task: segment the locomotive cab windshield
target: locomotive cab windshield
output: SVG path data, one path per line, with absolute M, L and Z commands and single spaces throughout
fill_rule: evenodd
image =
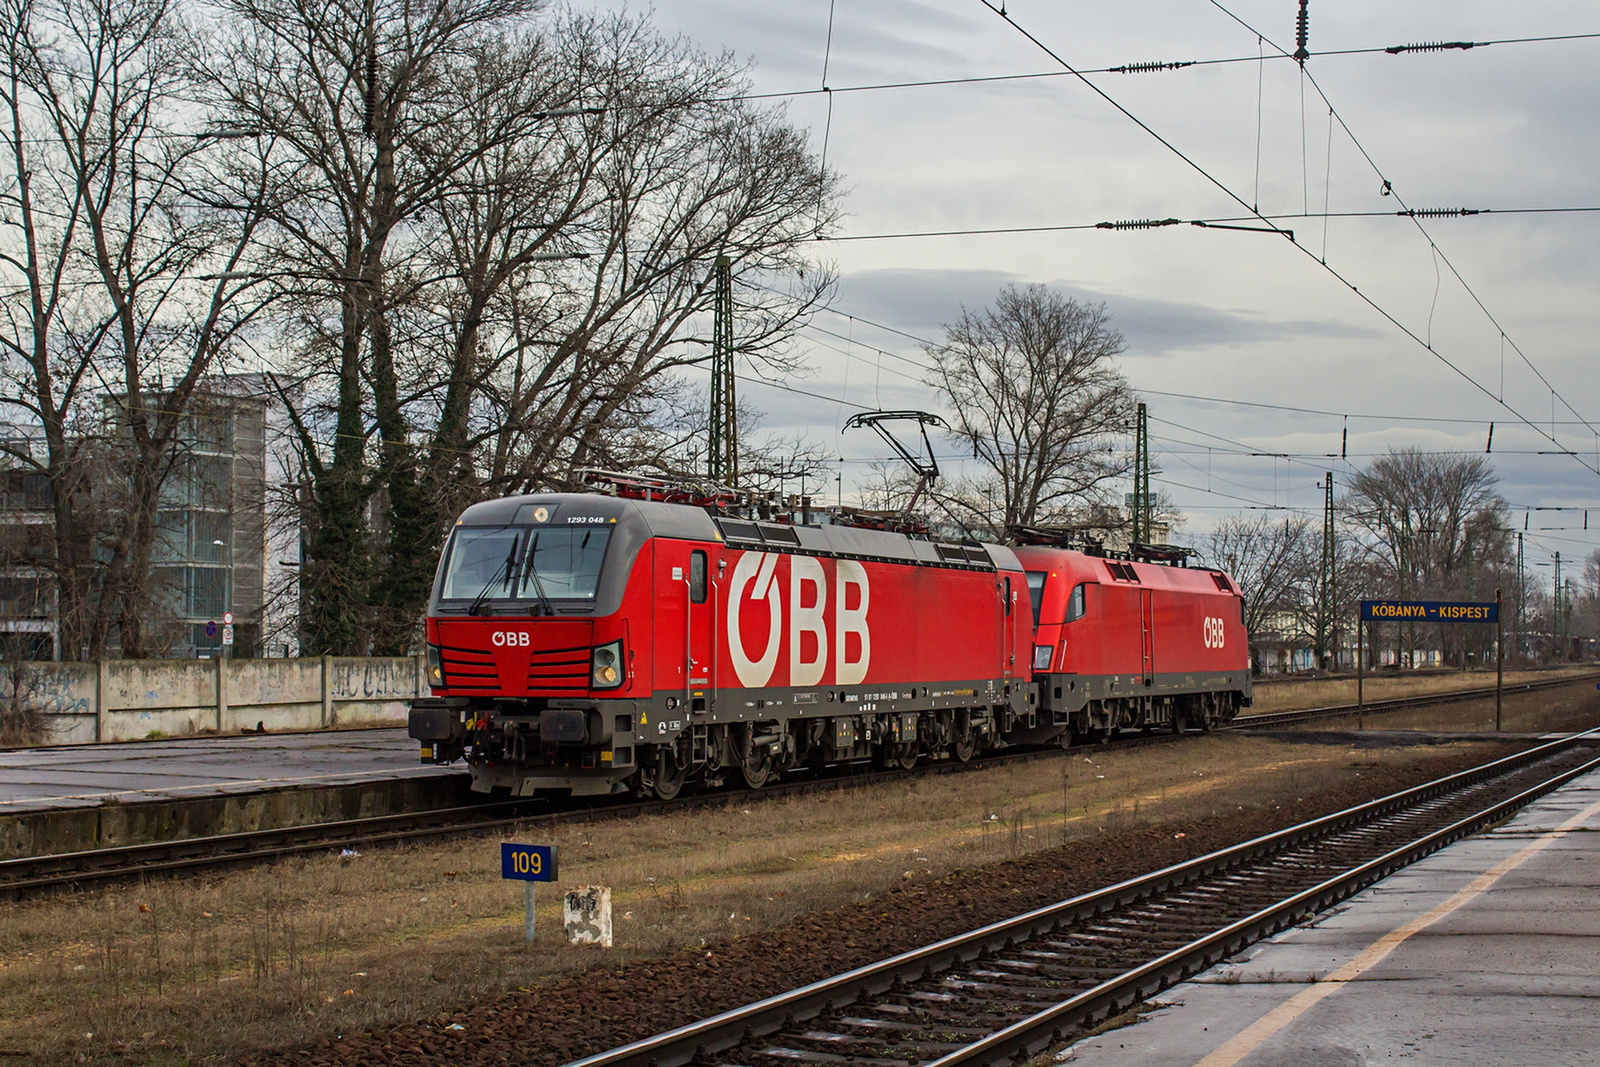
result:
M 457 526 L 447 547 L 439 595 L 440 612 L 474 614 L 490 603 L 529 602 L 553 614 L 558 602 L 581 611 L 594 603 L 611 530 L 607 527 Z

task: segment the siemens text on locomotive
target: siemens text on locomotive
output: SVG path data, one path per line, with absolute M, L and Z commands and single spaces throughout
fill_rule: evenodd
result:
M 408 728 L 428 762 L 468 761 L 476 790 L 528 795 L 545 789 L 592 795 L 631 790 L 670 799 L 689 782 L 763 784 L 786 769 L 861 760 L 911 767 L 919 758 L 967 758 L 1000 745 L 1100 737 L 1122 727 L 1212 728 L 1250 702 L 1250 681 L 1239 591 L 1220 571 L 1093 556 L 1060 548 L 948 542 L 847 525 L 767 522 L 716 516 L 701 507 L 597 494 L 548 494 L 492 500 L 465 510 L 440 561 L 426 624 L 431 697 L 413 701 Z

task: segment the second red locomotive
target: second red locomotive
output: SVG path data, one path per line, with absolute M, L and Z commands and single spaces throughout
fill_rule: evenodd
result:
M 845 525 L 762 522 L 711 515 L 700 507 L 595 494 L 544 494 L 484 502 L 463 513 L 441 559 L 426 624 L 432 697 L 414 701 L 408 726 L 431 762 L 469 761 L 475 789 L 525 795 L 544 789 L 591 795 L 631 790 L 669 799 L 691 781 L 714 784 L 731 777 L 755 788 L 788 768 L 870 759 L 909 767 L 922 757 L 966 759 L 996 745 L 1096 736 L 1124 727 L 1215 726 L 1249 701 L 1250 685 L 1239 592 L 1221 572 L 1094 557 L 1060 549 L 943 541 Z

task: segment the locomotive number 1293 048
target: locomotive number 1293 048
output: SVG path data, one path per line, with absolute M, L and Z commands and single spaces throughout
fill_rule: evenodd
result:
M 1204 646 L 1209 649 L 1220 649 L 1224 647 L 1225 637 L 1225 630 L 1224 619 L 1217 617 L 1205 617 L 1203 623 L 1203 634 Z

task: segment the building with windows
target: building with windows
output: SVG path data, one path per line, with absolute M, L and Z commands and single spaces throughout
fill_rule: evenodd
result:
M 57 613 L 53 579 L 49 568 L 39 564 L 40 553 L 48 548 L 53 527 L 50 487 L 46 475 L 28 468 L 24 456 L 42 457 L 42 445 L 27 429 L 10 424 L 0 426 L 0 526 L 0 662 L 58 658 Z
M 273 406 L 266 381 L 253 375 L 211 381 L 186 418 L 174 464 L 163 486 L 152 572 L 155 624 L 172 656 L 221 655 L 227 615 L 232 615 L 233 657 L 262 656 L 267 604 L 269 525 L 269 409 Z
M 269 590 L 284 585 L 284 571 L 297 565 L 299 535 L 292 515 L 275 516 L 270 494 L 289 480 L 271 446 L 282 423 L 280 406 L 263 375 L 243 375 L 207 380 L 184 423 L 161 494 L 151 569 L 151 603 L 145 625 L 152 648 L 159 656 L 186 657 L 223 655 L 226 615 L 233 615 L 231 656 L 291 655 L 299 650 L 281 636 L 292 631 L 293 601 L 275 602 Z M 30 434 L 17 427 L 0 427 L 0 436 L 10 444 L 10 457 L 0 461 L 0 520 L 7 525 L 5 549 L 0 554 L 0 641 L 8 642 L 26 658 L 56 658 L 60 655 L 52 579 L 49 569 L 28 561 L 48 558 L 53 544 L 50 488 L 45 475 L 30 471 L 18 451 L 43 449 Z

